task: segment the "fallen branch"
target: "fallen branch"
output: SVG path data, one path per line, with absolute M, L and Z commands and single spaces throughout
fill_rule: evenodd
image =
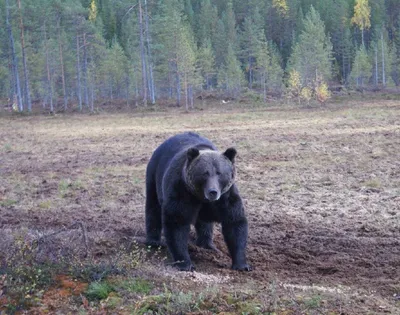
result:
M 76 222 L 74 222 L 74 223 L 67 227 L 62 228 L 57 231 L 44 235 L 37 239 L 37 249 L 38 247 L 37 253 L 40 252 L 40 248 L 41 244 L 45 243 L 46 239 L 48 239 L 48 238 L 73 229 L 77 227 L 81 228 L 82 234 L 82 240 L 84 244 L 85 250 L 84 258 L 85 257 L 87 257 L 89 252 L 88 241 L 87 236 L 86 227 L 84 223 L 80 221 Z

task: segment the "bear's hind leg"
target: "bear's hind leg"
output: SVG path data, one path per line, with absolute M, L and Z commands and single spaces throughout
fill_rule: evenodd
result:
M 197 219 L 195 226 L 197 239 L 196 240 L 196 245 L 203 248 L 208 249 L 214 250 L 218 251 L 213 242 L 213 223 L 206 222 L 199 219 Z
M 145 210 L 146 232 L 146 245 L 151 246 L 158 247 L 163 245 L 161 242 L 162 222 L 161 211 L 161 207 L 158 200 L 156 190 L 156 186 L 154 182 L 152 183 L 147 183 L 146 188 L 146 201 Z

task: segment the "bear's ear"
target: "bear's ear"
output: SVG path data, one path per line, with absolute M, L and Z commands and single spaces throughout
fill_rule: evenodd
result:
M 188 163 L 189 163 L 195 159 L 195 158 L 199 156 L 200 153 L 198 149 L 196 148 L 190 148 L 189 150 L 188 148 L 187 155 Z
M 225 156 L 233 163 L 234 163 L 236 154 L 237 154 L 237 152 L 235 148 L 231 147 L 232 148 L 228 148 L 223 154 Z

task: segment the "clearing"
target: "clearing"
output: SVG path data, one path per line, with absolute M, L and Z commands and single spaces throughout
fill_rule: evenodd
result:
M 12 312 L 22 308 L 30 308 L 33 314 L 53 310 L 122 313 L 143 313 L 152 309 L 170 294 L 171 309 L 163 308 L 164 313 L 224 313 L 329 314 L 400 314 L 400 102 L 387 100 L 328 104 L 325 108 L 270 107 L 246 109 L 233 105 L 187 113 L 172 108 L 164 112 L 121 113 L 93 115 L 21 116 L 0 117 L 0 260 L 0 309 Z M 239 273 L 229 270 L 230 259 L 218 227 L 215 236 L 216 245 L 224 254 L 215 254 L 192 246 L 190 253 L 198 271 L 194 274 L 176 272 L 163 261 L 166 251 L 141 257 L 126 277 L 141 277 L 153 284 L 151 296 L 116 289 L 99 302 L 77 295 L 61 299 L 55 307 L 48 296 L 68 280 L 59 275 L 43 286 L 47 292 L 36 293 L 36 286 L 25 293 L 37 300 L 21 303 L 4 275 L 11 271 L 9 262 L 19 255 L 13 252 L 23 242 L 33 253 L 32 241 L 54 232 L 58 234 L 44 238 L 34 261 L 50 257 L 56 263 L 61 256 L 78 258 L 82 256 L 82 235 L 87 238 L 89 257 L 91 264 L 112 260 L 117 255 L 129 255 L 129 251 L 118 249 L 123 245 L 132 249 L 133 241 L 144 236 L 144 181 L 146 164 L 153 151 L 165 138 L 188 129 L 210 138 L 222 150 L 229 146 L 237 147 L 238 187 L 245 202 L 249 223 L 248 258 L 255 271 L 248 273 Z M 85 234 L 79 229 L 67 229 L 73 222 L 82 222 L 86 228 Z M 72 279 L 79 278 L 76 273 L 61 271 Z M 115 272 L 110 282 L 122 281 Z

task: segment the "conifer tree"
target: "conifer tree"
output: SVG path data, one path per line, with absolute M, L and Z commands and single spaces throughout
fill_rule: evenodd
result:
M 283 79 L 284 71 L 282 67 L 282 59 L 276 45 L 270 42 L 268 45 L 269 57 L 269 62 L 267 74 L 267 85 L 268 89 L 280 94 L 282 90 L 283 83 Z
M 207 90 L 212 89 L 212 80 L 216 73 L 215 70 L 215 60 L 213 51 L 211 45 L 211 41 L 209 40 L 199 48 L 197 56 L 197 66 L 202 76 L 203 84 Z
M 194 103 L 189 99 L 191 87 L 195 84 L 196 78 L 195 67 L 196 59 L 195 44 L 194 39 L 190 31 L 189 25 L 182 24 L 181 28 L 179 29 L 178 40 L 177 61 L 177 70 L 179 75 L 182 79 L 183 87 L 185 95 L 185 104 L 186 110 L 189 110 L 189 101 L 192 105 Z
M 354 60 L 350 77 L 351 77 L 352 84 L 356 85 L 358 87 L 364 87 L 368 82 L 372 74 L 372 65 L 369 58 L 366 48 L 362 44 L 357 52 Z
M 264 42 L 261 42 L 256 53 L 256 61 L 257 59 L 256 66 L 257 71 L 260 75 L 260 78 L 261 84 L 263 91 L 263 98 L 264 102 L 266 102 L 267 94 L 267 74 L 270 62 L 270 55 L 268 50 L 268 46 L 266 41 L 262 41 Z
M 246 66 L 245 68 L 248 76 L 249 88 L 252 89 L 253 82 L 254 78 L 254 67 L 256 63 L 256 55 L 257 51 L 260 51 L 260 45 L 265 41 L 265 37 L 262 25 L 261 18 L 258 7 L 255 7 L 251 15 L 246 17 L 243 24 L 243 30 L 241 34 L 241 45 L 240 56 Z
M 225 64 L 219 69 L 218 78 L 218 83 L 220 87 L 226 90 L 231 97 L 236 98 L 239 96 L 243 80 L 243 73 L 241 69 L 239 60 L 237 58 L 231 45 L 228 45 L 228 52 L 226 57 Z
M 317 76 L 321 76 L 324 81 L 326 81 L 330 79 L 332 71 L 332 45 L 329 38 L 325 33 L 325 27 L 323 21 L 321 21 L 320 16 L 316 10 L 311 6 L 310 10 L 307 14 L 303 23 L 304 25 L 304 29 L 300 35 L 298 40 L 294 47 L 292 54 L 289 61 L 289 69 L 295 70 L 300 74 L 301 80 L 303 86 L 312 86 Z

